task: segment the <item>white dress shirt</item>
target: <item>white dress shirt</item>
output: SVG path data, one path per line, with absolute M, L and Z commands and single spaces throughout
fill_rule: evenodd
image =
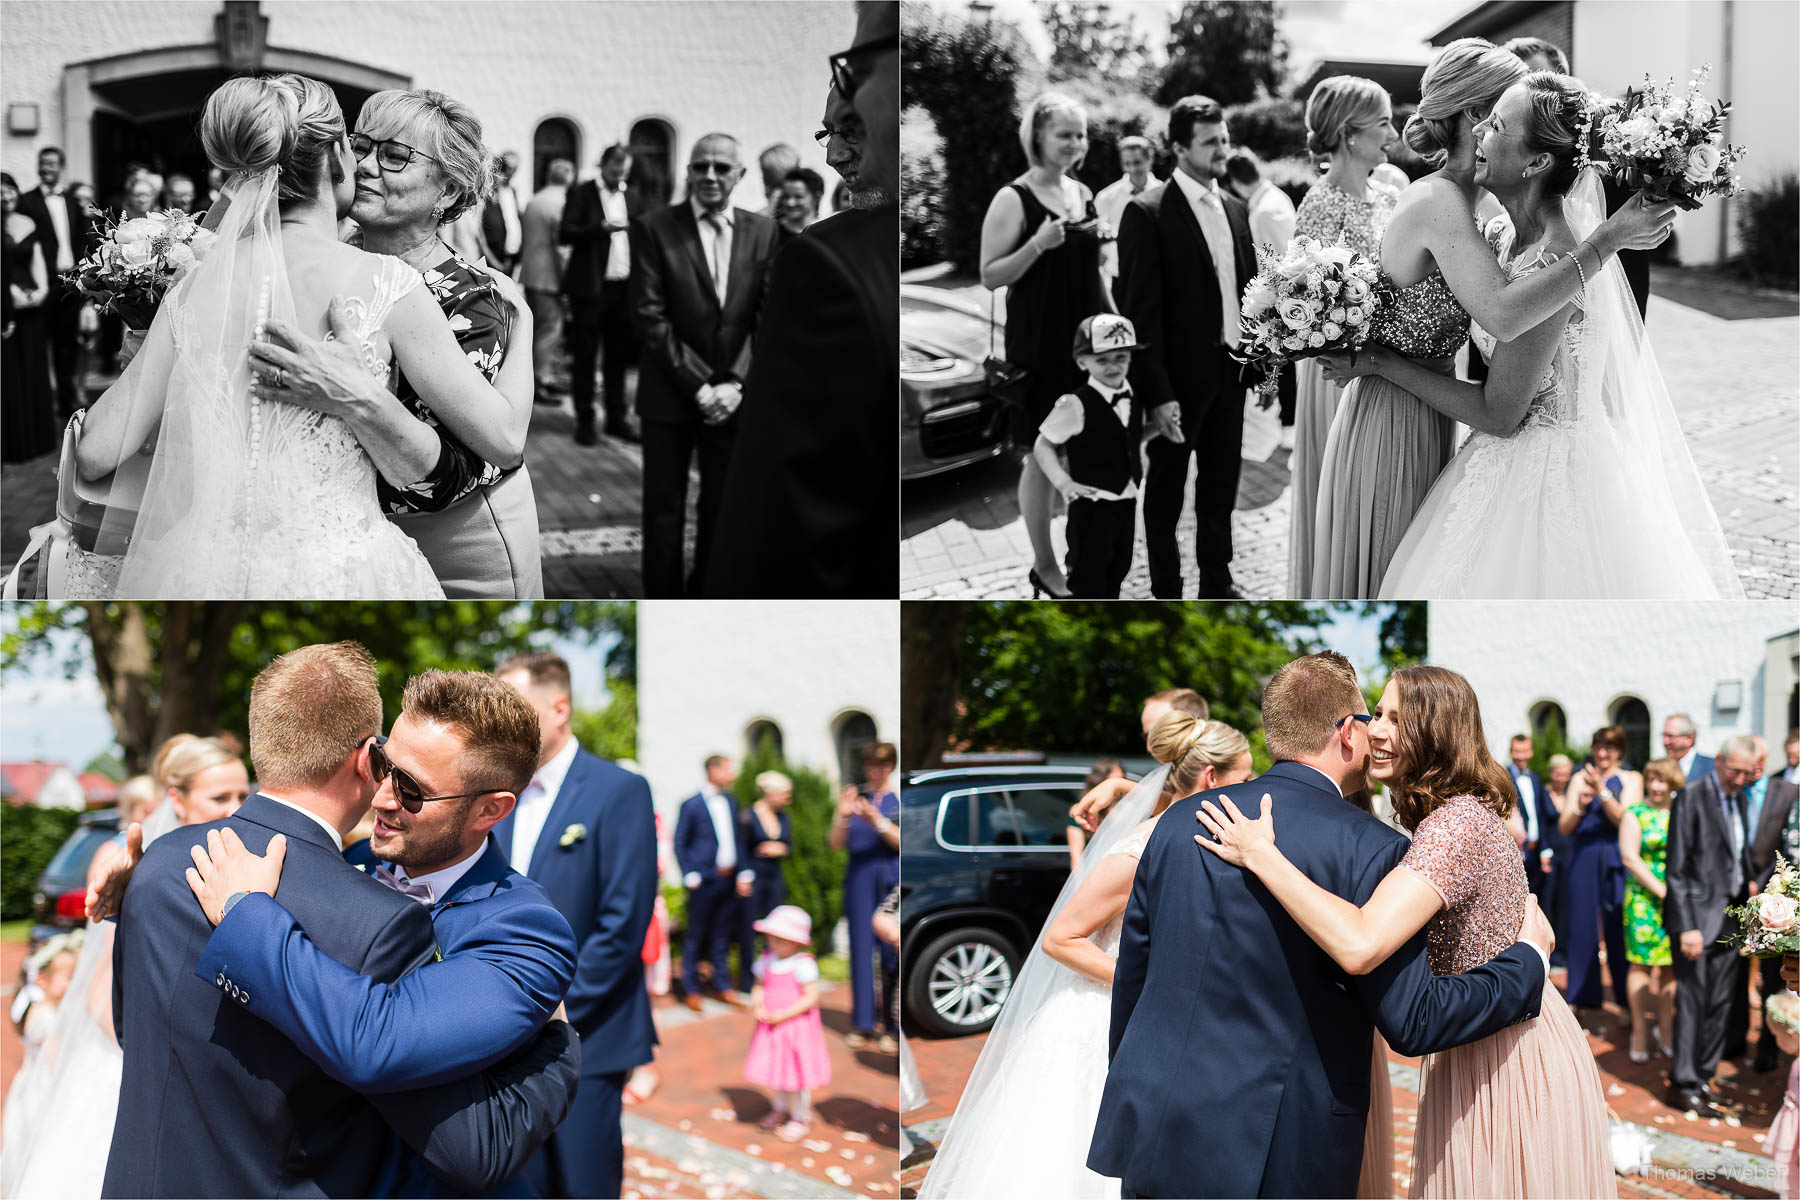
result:
M 1085 429 L 1085 409 L 1078 396 L 1067 394 L 1058 399 L 1040 427 L 1039 433 L 1054 445 L 1063 445 Z M 1121 425 L 1129 427 L 1133 394 L 1128 385 L 1115 390 L 1108 387 L 1090 374 L 1086 381 L 1112 408 Z M 1128 482 L 1126 488 L 1119 495 L 1121 499 L 1135 498 L 1138 493 L 1135 482 Z
M 38 190 L 42 196 L 58 243 L 56 254 L 55 270 L 60 273 L 71 269 L 74 265 L 68 221 L 67 205 L 61 199 L 64 189 L 60 187 L 53 190 L 45 188 L 40 183 Z
M 1698 755 L 1697 745 L 1677 761 L 1683 776 L 1684 780 L 1690 778 L 1695 760 Z
M 719 213 L 710 215 L 696 200 L 690 200 L 697 223 L 703 253 L 712 272 L 716 294 L 722 306 L 728 293 L 730 262 L 734 224 L 734 214 L 729 204 Z
M 1147 175 L 1143 188 L 1136 187 L 1128 174 L 1101 190 L 1094 198 L 1097 213 L 1116 233 L 1122 221 L 1123 211 L 1134 196 L 1156 185 L 1155 177 Z M 1102 242 L 1102 269 L 1110 281 L 1118 275 L 1118 255 L 1116 239 Z
M 475 864 L 485 850 L 487 844 L 485 839 L 471 854 L 451 865 L 423 875 L 409 875 L 403 866 L 394 863 L 394 876 L 400 880 L 429 886 L 431 893 L 428 898 L 419 898 L 421 903 L 432 904 L 444 897 L 451 889 Z
M 508 257 L 516 256 L 520 250 L 522 239 L 518 204 L 516 194 L 509 184 L 497 189 L 495 199 L 499 206 L 504 226 L 504 243 L 502 251 Z
M 1230 225 L 1216 182 L 1201 183 L 1178 168 L 1170 177 L 1194 212 L 1215 267 L 1221 299 L 1222 319 L 1219 335 L 1221 345 L 1228 347 L 1236 346 L 1241 337 L 1239 318 L 1239 285 L 1236 275 L 1234 248 Z
M 627 232 L 622 231 L 611 234 L 609 251 L 604 277 L 606 281 L 622 281 L 628 279 L 630 272 L 630 257 L 629 236 Z M 605 219 L 609 224 L 624 226 L 629 223 L 629 212 L 624 188 L 608 189 L 602 181 L 599 186 L 600 201 Z
M 343 839 L 338 830 L 319 814 L 294 802 L 272 794 L 262 790 L 259 794 L 308 817 L 326 831 L 335 847 L 341 851 L 343 847 Z
M 1278 255 L 1285 252 L 1295 232 L 1297 216 L 1294 204 L 1282 191 L 1267 180 L 1261 180 L 1247 201 L 1248 217 L 1252 240 L 1257 245 L 1271 245 Z
M 726 794 L 708 782 L 702 782 L 700 791 L 713 825 L 717 843 L 715 866 L 718 872 L 723 874 L 738 866 L 736 851 L 736 808 Z M 689 872 L 684 878 L 684 885 L 690 888 L 697 886 L 703 881 L 699 872 Z M 749 882 L 755 879 L 754 870 L 746 868 L 737 872 L 738 882 Z
M 570 737 L 562 749 L 548 761 L 539 767 L 528 786 L 519 794 L 515 808 L 513 837 L 509 852 L 509 861 L 515 870 L 528 874 L 531 858 L 548 816 L 579 748 L 575 739 Z
M 1521 770 L 1515 778 L 1515 785 L 1520 799 L 1520 812 L 1525 828 L 1527 846 L 1537 844 L 1540 840 L 1534 787 L 1528 773 Z

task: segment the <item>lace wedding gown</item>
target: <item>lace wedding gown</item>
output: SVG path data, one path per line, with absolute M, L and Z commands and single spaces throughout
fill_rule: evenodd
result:
M 1506 437 L 1474 431 L 1431 489 L 1397 549 L 1380 586 L 1380 598 L 1714 598 L 1741 596 L 1727 547 L 1676 429 L 1643 430 L 1650 397 L 1614 383 L 1613 355 L 1580 297 L 1520 426 Z M 1513 258 L 1513 230 L 1504 215 L 1491 222 L 1487 236 L 1510 280 L 1554 265 L 1558 258 L 1541 252 L 1523 260 Z M 1497 341 L 1476 325 L 1471 334 L 1491 360 Z M 1672 485 L 1684 486 L 1688 501 L 1678 504 Z

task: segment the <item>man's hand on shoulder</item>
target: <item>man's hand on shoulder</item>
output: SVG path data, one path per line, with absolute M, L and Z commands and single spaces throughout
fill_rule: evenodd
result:
M 195 865 L 185 872 L 188 883 L 212 924 L 216 927 L 223 918 L 226 901 L 236 893 L 262 892 L 272 897 L 277 889 L 285 859 L 286 837 L 277 833 L 268 844 L 266 857 L 247 850 L 234 830 L 227 828 L 208 832 L 205 851 L 198 844 L 190 849 Z
M 143 853 L 143 836 L 141 824 L 132 821 L 127 828 L 124 852 L 122 856 L 115 853 L 113 862 L 103 875 L 90 881 L 85 900 L 85 915 L 88 920 L 96 921 L 115 917 L 120 910 L 123 894 Z

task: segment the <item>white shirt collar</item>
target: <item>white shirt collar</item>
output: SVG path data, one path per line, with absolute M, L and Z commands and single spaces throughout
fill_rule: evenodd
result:
M 702 780 L 699 789 L 699 794 L 709 803 L 716 798 L 723 798 L 726 794 L 723 790 L 715 786 L 708 780 Z
M 1210 202 L 1222 205 L 1218 193 L 1217 181 L 1209 181 L 1203 184 L 1181 169 L 1172 172 L 1171 177 L 1191 204 L 1198 202 Z
M 1691 773 L 1694 762 L 1698 754 L 1698 750 L 1696 746 L 1678 760 L 1679 765 L 1684 777 Z
M 695 199 L 690 197 L 690 206 L 698 225 L 708 227 L 707 210 Z M 734 227 L 734 211 L 731 205 L 727 204 L 719 213 L 728 228 Z
M 334 846 L 341 851 L 343 847 L 342 834 L 324 818 L 317 813 L 294 802 L 265 791 L 260 791 L 258 794 L 304 815 L 311 819 L 327 832 Z
M 1309 764 L 1292 760 L 1285 760 L 1296 766 L 1309 770 L 1320 776 L 1333 791 L 1342 796 L 1343 792 L 1338 783 L 1319 769 Z
M 394 872 L 397 878 L 419 884 L 425 884 L 431 886 L 431 898 L 433 903 L 441 901 L 455 885 L 475 864 L 486 850 L 488 844 L 485 838 L 470 855 L 451 865 L 423 875 L 411 875 L 402 865 L 394 864 Z
M 1089 374 L 1086 380 L 1087 384 L 1107 403 L 1113 403 L 1116 397 L 1121 393 L 1129 390 L 1129 381 L 1125 384 L 1118 388 L 1110 388 L 1093 375 Z
M 560 793 L 567 774 L 580 747 L 572 734 L 560 751 L 538 769 L 532 780 L 540 787 L 544 795 L 553 802 Z

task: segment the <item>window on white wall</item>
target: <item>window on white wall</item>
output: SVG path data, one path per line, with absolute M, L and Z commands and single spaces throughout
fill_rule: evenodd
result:
M 1568 731 L 1566 715 L 1562 707 L 1554 701 L 1545 700 L 1533 705 L 1530 711 L 1530 726 L 1534 741 L 1566 743 Z
M 635 123 L 630 130 L 629 145 L 633 158 L 631 173 L 631 186 L 652 206 L 666 205 L 673 199 L 675 186 L 673 159 L 674 133 L 672 124 L 659 118 L 646 118 Z
M 534 135 L 533 150 L 533 192 L 546 185 L 550 163 L 559 158 L 568 159 L 576 168 L 578 177 L 582 166 L 580 133 L 571 121 L 560 117 L 551 117 L 540 122 Z
M 769 719 L 759 719 L 751 722 L 746 728 L 744 753 L 746 757 L 758 751 L 765 741 L 769 742 L 776 755 L 785 761 L 783 734 L 778 724 Z
M 860 787 L 865 781 L 862 762 L 862 749 L 868 744 L 879 740 L 876 724 L 871 716 L 861 711 L 851 711 L 837 719 L 834 740 L 837 753 L 840 779 L 843 783 Z
M 1609 708 L 1610 723 L 1620 726 L 1625 732 L 1627 747 L 1625 762 L 1634 767 L 1640 767 L 1650 759 L 1650 717 L 1648 708 L 1644 701 L 1637 697 L 1628 695 L 1616 699 Z

